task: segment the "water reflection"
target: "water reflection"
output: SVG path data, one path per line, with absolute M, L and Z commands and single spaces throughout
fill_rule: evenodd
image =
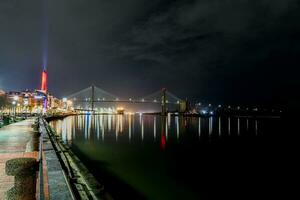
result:
M 211 135 L 213 131 L 213 117 L 210 117 L 209 120 L 209 135 Z
M 247 117 L 246 122 L 246 129 L 248 132 L 249 128 L 249 121 Z
M 153 124 L 154 134 L 154 140 L 156 140 L 156 132 L 157 134 L 156 127 L 157 127 L 156 124 L 156 115 L 154 118 L 154 123 L 153 121 L 154 126 Z
M 141 142 L 152 143 L 159 143 L 162 150 L 165 149 L 168 143 L 172 144 L 176 141 L 186 141 L 193 140 L 194 136 L 200 139 L 200 141 L 207 139 L 211 135 L 213 139 L 221 136 L 227 133 L 228 136 L 233 135 L 240 135 L 244 132 L 247 133 L 252 130 L 257 136 L 259 119 L 231 117 L 220 117 L 216 118 L 212 117 L 206 118 L 191 118 L 167 115 L 166 117 L 150 115 L 81 115 L 69 117 L 63 120 L 52 121 L 51 124 L 56 131 L 61 137 L 64 142 L 70 144 L 78 142 L 93 142 L 97 141 L 101 142 L 130 143 L 137 143 Z M 227 121 L 227 123 L 222 123 L 222 121 Z
M 161 119 L 161 133 L 160 146 L 162 150 L 165 150 L 166 146 L 167 137 L 168 133 L 167 120 L 165 116 L 162 116 Z
M 201 133 L 201 118 L 199 116 L 198 129 L 198 133 L 200 139 Z
M 231 132 L 231 128 L 230 117 L 228 117 L 228 133 L 230 136 Z
M 179 126 L 179 117 L 177 116 L 175 117 L 176 131 L 177 135 L 177 139 L 179 139 L 179 133 L 180 135 Z M 200 119 L 200 118 L 199 117 L 199 119 Z
M 219 117 L 218 122 L 219 137 L 220 135 L 221 137 L 221 117 Z
M 142 142 L 144 139 L 144 121 L 142 117 L 141 119 L 141 134 Z
M 237 121 L 237 132 L 239 136 L 240 134 L 240 118 L 238 118 Z
M 255 121 L 255 133 L 257 136 L 258 132 L 258 123 L 256 119 Z
M 131 142 L 132 134 L 132 115 L 129 115 L 128 119 L 129 127 L 129 142 Z
M 211 176 L 218 177 L 219 168 L 226 159 L 222 156 L 233 153 L 231 150 L 237 151 L 237 162 L 240 163 L 240 149 L 241 145 L 236 146 L 231 144 L 239 143 L 243 145 L 246 139 L 251 147 L 255 146 L 255 141 L 261 139 L 261 135 L 273 133 L 265 130 L 275 130 L 277 123 L 254 118 L 239 117 L 195 117 L 147 115 L 81 115 L 79 116 L 71 116 L 62 120 L 52 121 L 51 125 L 61 137 L 65 143 L 69 144 L 74 153 L 80 158 L 97 179 L 102 180 L 102 170 L 110 172 L 117 175 L 119 179 L 131 185 L 143 194 L 149 194 L 146 199 L 192 199 L 189 194 L 194 191 L 198 192 L 202 186 L 207 185 L 206 189 L 211 193 L 210 186 Z M 202 181 L 199 187 L 191 182 L 191 178 Z M 223 172 L 228 174 L 229 167 L 225 166 Z M 193 188 L 185 192 L 183 188 Z M 231 165 L 233 170 L 237 169 L 235 165 Z M 157 194 L 157 198 L 153 198 L 152 194 Z M 221 160 L 218 162 L 212 162 L 217 159 Z M 164 197 L 161 195 L 165 192 Z M 258 132 L 260 136 L 256 136 Z

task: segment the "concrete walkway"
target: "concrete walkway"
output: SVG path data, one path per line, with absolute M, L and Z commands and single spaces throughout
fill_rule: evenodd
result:
M 31 118 L 23 121 L 6 126 L 0 129 L 0 200 L 4 199 L 5 193 L 8 190 L 13 187 L 14 183 L 14 176 L 7 176 L 5 172 L 5 163 L 9 160 L 15 158 L 29 157 L 38 159 L 38 151 L 36 151 L 36 142 L 34 136 L 34 131 L 32 127 L 35 119 Z
M 46 183 L 48 187 L 48 191 L 45 191 L 46 199 L 55 200 L 59 199 L 62 200 L 72 200 L 74 199 L 72 195 L 65 176 L 64 172 L 51 142 L 49 138 L 49 136 L 42 122 L 40 122 L 40 131 L 43 137 L 43 161 L 45 166 L 44 167 L 44 176 L 47 180 Z

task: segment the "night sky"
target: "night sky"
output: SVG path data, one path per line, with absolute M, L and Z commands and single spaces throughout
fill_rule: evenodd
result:
M 0 0 L 0 89 L 32 89 L 40 87 L 40 75 L 43 63 L 47 63 L 49 78 L 48 88 L 58 98 L 89 86 L 93 83 L 99 87 L 121 97 L 144 96 L 165 87 L 178 96 L 184 98 L 197 99 L 204 102 L 227 104 L 284 106 L 296 104 L 296 100 L 299 96 L 300 32 L 300 4 L 299 0 L 185 0 L 172 1 L 164 0 L 48 0 L 46 10 L 42 0 Z

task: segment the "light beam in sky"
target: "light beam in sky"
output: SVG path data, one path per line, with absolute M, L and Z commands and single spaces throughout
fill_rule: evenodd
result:
M 49 24 L 48 19 L 47 4 L 47 0 L 43 0 L 43 9 L 42 7 L 43 13 L 43 31 L 42 42 L 43 64 L 43 70 L 45 71 L 47 70 L 48 58 L 48 38 Z

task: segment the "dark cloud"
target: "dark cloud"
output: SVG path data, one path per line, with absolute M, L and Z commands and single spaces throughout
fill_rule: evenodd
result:
M 123 1 L 119 0 L 48 0 L 49 38 L 49 51 L 48 66 L 51 91 L 60 96 L 93 83 L 120 96 L 147 94 L 164 86 L 183 97 L 197 97 L 204 100 L 223 103 L 238 103 L 285 104 L 294 93 L 295 85 L 298 85 L 297 71 L 299 46 L 299 0 L 262 0 L 258 1 L 248 0 L 179 0 L 175 1 L 157 0 L 150 1 L 142 0 Z M 43 20 L 42 3 L 36 0 L 21 1 L 17 0 L 13 1 L 3 0 L 0 4 L 0 66 L 0 86 L 6 88 L 36 87 L 39 83 L 39 75 L 42 63 Z

